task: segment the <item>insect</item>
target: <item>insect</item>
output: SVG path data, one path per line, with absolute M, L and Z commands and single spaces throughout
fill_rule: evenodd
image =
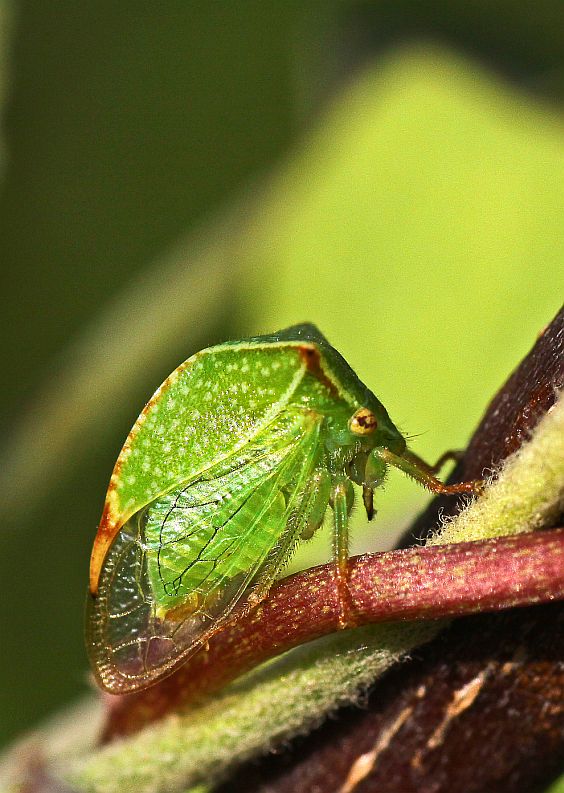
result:
M 354 501 L 354 484 L 360 486 L 368 519 L 374 517 L 373 492 L 383 482 L 388 466 L 394 466 L 437 493 L 475 492 L 478 483 L 468 482 L 447 486 L 434 477 L 436 470 L 407 449 L 405 439 L 392 422 L 382 404 L 313 325 L 304 323 L 273 334 L 206 348 L 180 365 L 164 382 L 144 408 L 127 439 L 114 468 L 91 557 L 87 618 L 87 641 L 90 660 L 100 685 L 114 694 L 142 689 L 167 676 L 229 621 L 236 606 L 238 615 L 249 611 L 262 600 L 299 541 L 311 537 L 322 524 L 329 506 L 333 512 L 334 554 L 343 628 L 347 623 L 348 518 Z

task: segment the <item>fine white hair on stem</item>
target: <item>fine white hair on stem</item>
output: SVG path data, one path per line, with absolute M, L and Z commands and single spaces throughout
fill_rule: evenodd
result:
M 485 490 L 478 499 L 469 501 L 465 509 L 453 518 L 441 518 L 441 525 L 427 543 L 432 545 L 486 539 L 493 537 L 531 531 L 550 524 L 564 508 L 564 394 L 560 394 L 557 400 L 537 425 L 529 440 L 518 450 L 502 463 L 496 477 L 492 473 L 487 479 Z

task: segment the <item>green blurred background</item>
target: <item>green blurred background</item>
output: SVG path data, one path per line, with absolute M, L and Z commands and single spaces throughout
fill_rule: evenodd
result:
M 306 320 L 316 322 L 382 400 L 403 430 L 416 436 L 412 448 L 431 459 L 448 447 L 463 446 L 490 397 L 560 306 L 564 271 L 564 8 L 560 2 L 282 2 L 44 2 L 0 3 L 2 130 L 0 153 L 0 260 L 3 278 L 3 369 L 0 486 L 4 503 L 0 536 L 2 625 L 0 740 L 5 740 L 89 688 L 81 628 L 89 553 L 111 468 L 124 438 L 145 400 L 174 366 L 205 345 Z M 425 495 L 395 473 L 378 501 L 380 515 L 370 529 L 357 514 L 353 551 L 387 547 L 425 501 Z M 324 532 L 292 561 L 293 568 L 328 558 L 329 534 Z

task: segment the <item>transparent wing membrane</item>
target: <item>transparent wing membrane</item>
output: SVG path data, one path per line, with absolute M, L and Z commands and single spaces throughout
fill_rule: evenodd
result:
M 89 647 L 101 682 L 108 690 L 120 693 L 144 687 L 172 671 L 225 623 L 236 604 L 248 605 L 251 591 L 254 598 L 264 595 L 304 529 L 315 497 L 307 487 L 320 454 L 320 415 L 287 410 L 251 442 L 218 465 L 174 491 L 167 493 L 131 517 L 119 532 L 105 559 L 97 598 L 89 598 Z

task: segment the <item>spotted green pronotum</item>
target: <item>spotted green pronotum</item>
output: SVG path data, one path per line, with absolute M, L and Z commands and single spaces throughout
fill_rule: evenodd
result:
M 394 465 L 436 493 L 474 492 L 475 482 L 446 486 L 434 477 L 434 470 L 406 448 L 406 443 L 383 406 L 315 327 L 305 323 L 271 335 L 218 345 L 201 351 L 180 365 L 158 389 L 140 415 L 124 445 L 113 472 L 91 558 L 87 622 L 88 651 L 98 682 L 111 693 L 122 693 L 144 688 L 170 673 L 228 622 L 236 605 L 238 616 L 261 602 L 299 540 L 309 538 L 322 523 L 329 504 L 333 511 L 335 559 L 343 628 L 347 623 L 346 575 L 348 556 L 348 519 L 354 499 L 354 484 L 361 486 L 368 519 L 373 517 L 373 490 L 383 482 L 387 466 Z

